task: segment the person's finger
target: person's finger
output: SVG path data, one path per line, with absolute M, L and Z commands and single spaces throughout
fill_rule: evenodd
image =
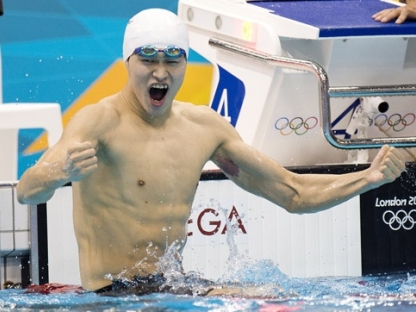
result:
M 68 148 L 68 152 L 69 154 L 73 152 L 81 151 L 86 150 L 92 148 L 93 148 L 91 143 L 87 141 L 88 142 L 78 142 L 71 144 Z
M 374 16 L 371 17 L 376 18 L 384 15 L 392 9 L 384 9 L 380 11 L 372 15 Z
M 71 161 L 76 162 L 81 161 L 81 160 L 93 157 L 96 153 L 95 149 L 91 148 L 87 148 L 89 149 L 82 150 L 78 150 L 74 151 L 74 149 L 70 154 L 69 152 L 68 157 Z
M 392 180 L 393 180 L 400 176 L 403 171 L 404 171 L 405 167 L 404 161 L 402 160 L 400 152 L 396 149 L 392 148 L 387 152 L 383 161 L 383 165 L 380 167 L 380 171 L 384 174 L 385 179 Z
M 79 166 L 82 167 L 86 168 L 92 166 L 93 166 L 98 163 L 98 158 L 94 156 L 89 158 L 88 158 L 82 161 Z
M 406 19 L 408 14 L 407 13 L 403 8 L 397 8 L 393 9 L 386 9 L 376 13 L 371 17 L 376 21 L 382 22 L 384 23 L 389 22 L 393 20 L 398 18 L 400 16 L 404 16 L 401 14 L 405 14 L 404 20 L 402 20 L 403 17 L 400 18 L 399 23 L 401 23 Z
M 395 166 L 402 172 L 406 169 L 406 163 L 404 159 L 404 157 L 402 153 L 399 149 L 394 148 L 392 151 L 393 157 L 391 157 L 392 160 Z
M 390 9 L 385 9 L 383 10 L 378 12 L 373 15 L 372 18 L 378 21 L 379 21 L 383 18 L 387 16 L 392 14 L 393 13 L 394 15 L 394 10 Z
M 401 175 L 402 171 L 402 170 L 395 165 L 392 161 L 390 161 L 386 163 L 386 165 L 387 169 L 384 174 L 389 177 L 389 178 L 394 179 Z
M 82 178 L 87 175 L 91 173 L 97 169 L 98 167 L 98 165 L 97 164 L 93 164 L 87 167 L 84 167 L 79 170 L 78 176 L 81 178 Z
M 399 10 L 395 9 L 388 12 L 380 19 L 380 22 L 387 23 L 385 22 L 389 22 L 395 19 L 399 16 L 400 16 L 401 12 Z
M 388 152 L 390 149 L 391 148 L 387 145 L 384 145 L 379 151 L 375 157 L 373 161 L 373 164 L 377 165 L 375 166 L 380 166 L 385 156 Z
M 397 24 L 401 24 L 407 19 L 408 15 L 408 14 L 407 10 L 402 10 L 395 23 Z

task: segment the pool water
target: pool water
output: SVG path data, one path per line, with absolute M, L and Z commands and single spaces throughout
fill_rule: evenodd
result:
M 1 291 L 0 302 L 2 311 L 104 311 L 261 311 L 369 311 L 390 311 L 393 307 L 395 311 L 410 311 L 416 308 L 414 298 L 391 297 L 379 298 L 347 296 L 330 296 L 317 299 L 306 298 L 292 299 L 255 299 L 233 298 L 218 298 L 179 296 L 164 294 L 154 294 L 141 297 L 134 296 L 118 297 L 100 297 L 94 294 L 77 295 L 73 294 L 59 295 L 41 295 L 37 294 L 23 295 L 22 291 L 12 290 Z
M 311 295 L 288 298 L 278 298 L 274 299 L 262 298 L 207 297 L 182 296 L 167 294 L 154 294 L 143 296 L 135 296 L 111 297 L 99 296 L 93 293 L 79 294 L 51 294 L 47 295 L 35 294 L 25 294 L 23 290 L 4 290 L 0 292 L 0 307 L 2 311 L 121 311 L 386 311 L 394 308 L 395 311 L 408 311 L 416 309 L 416 299 L 412 292 L 389 291 L 390 285 L 395 289 L 398 283 L 415 289 L 415 284 L 411 286 L 407 279 L 400 279 L 387 282 L 382 286 L 372 280 L 372 287 L 379 288 L 376 295 L 372 295 L 373 291 L 369 286 L 362 286 L 361 293 L 351 294 L 344 294 L 337 291 L 339 285 L 350 285 L 355 282 L 349 279 L 339 279 L 335 280 L 327 279 L 322 281 L 325 289 L 330 285 L 335 286 L 332 292 L 327 292 L 318 296 Z M 319 281 L 314 281 L 316 288 L 320 288 Z M 384 294 L 380 294 L 381 288 L 385 290 Z M 360 287 L 353 286 L 355 291 Z
M 272 261 L 244 259 L 245 268 L 234 271 L 231 280 L 229 276 L 223 277 L 220 282 L 226 285 L 239 285 L 246 288 L 257 289 L 251 296 L 240 297 L 230 296 L 202 297 L 189 295 L 153 294 L 141 296 L 127 295 L 116 297 L 98 295 L 94 293 L 83 293 L 49 294 L 27 293 L 23 290 L 12 289 L 0 291 L 0 311 L 7 311 L 179 311 L 257 311 L 261 312 L 274 311 L 392 311 L 405 311 L 416 310 L 416 275 L 406 274 L 366 277 L 352 277 L 300 278 L 290 278 L 282 273 Z

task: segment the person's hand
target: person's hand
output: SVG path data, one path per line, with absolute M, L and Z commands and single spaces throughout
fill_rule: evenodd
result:
M 67 155 L 63 169 L 65 174 L 67 175 L 69 181 L 78 181 L 82 179 L 86 176 L 94 171 L 98 168 L 98 160 L 96 156 L 96 151 L 92 146 L 90 142 L 84 142 L 80 143 L 75 143 L 68 148 Z
M 400 151 L 396 148 L 385 145 L 379 152 L 374 159 L 369 169 L 369 173 L 368 177 L 369 181 L 377 187 L 384 184 L 392 182 L 400 176 L 405 169 L 405 161 Z
M 384 23 L 394 20 L 396 24 L 400 24 L 407 20 L 414 19 L 416 19 L 416 2 L 412 2 L 412 4 L 400 7 L 382 10 L 383 11 L 378 12 L 372 16 L 375 21 L 378 21 Z

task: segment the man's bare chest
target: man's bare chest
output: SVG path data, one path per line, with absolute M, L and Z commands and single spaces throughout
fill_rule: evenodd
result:
M 143 185 L 151 181 L 161 187 L 166 187 L 174 183 L 189 184 L 194 185 L 199 178 L 203 167 L 210 157 L 212 153 L 211 149 L 204 139 L 198 135 L 194 134 L 172 133 L 141 133 L 141 136 L 134 133 L 124 132 L 117 135 L 108 140 L 100 152 L 99 158 L 107 168 L 117 175 L 123 175 L 124 178 L 130 177 L 136 180 L 139 185 Z

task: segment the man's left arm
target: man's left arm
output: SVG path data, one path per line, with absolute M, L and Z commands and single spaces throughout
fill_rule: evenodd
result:
M 225 143 L 219 147 L 212 159 L 224 172 L 231 180 L 244 189 L 252 193 L 267 199 L 292 213 L 312 213 L 330 208 L 364 192 L 395 180 L 405 169 L 405 163 L 400 152 L 393 147 L 385 146 L 381 149 L 369 168 L 362 171 L 340 175 L 318 174 L 298 174 L 288 171 L 275 161 L 239 140 Z

